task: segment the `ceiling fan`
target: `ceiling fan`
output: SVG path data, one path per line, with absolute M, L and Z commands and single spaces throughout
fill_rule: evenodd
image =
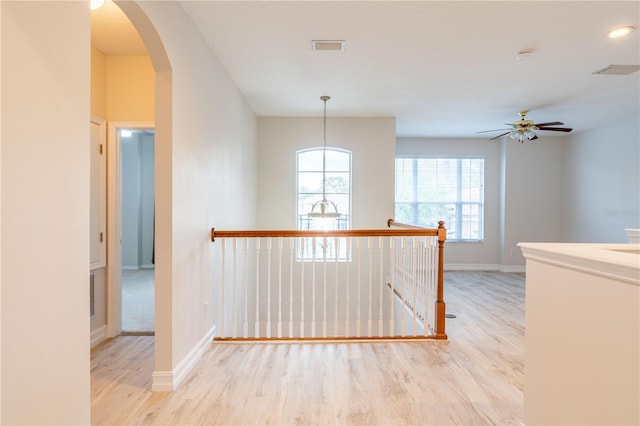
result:
M 516 140 L 523 143 L 525 139 L 530 140 L 534 140 L 538 138 L 536 131 L 541 130 L 550 131 L 571 132 L 572 128 L 560 127 L 556 127 L 565 125 L 561 122 L 534 123 L 532 120 L 526 120 L 525 117 L 528 112 L 529 111 L 525 110 L 519 112 L 521 119 L 512 123 L 504 123 L 507 125 L 513 126 L 511 128 L 491 130 L 478 132 L 476 133 L 483 133 L 501 131 L 507 131 L 491 138 L 492 141 L 506 135 L 510 135 L 511 139 Z

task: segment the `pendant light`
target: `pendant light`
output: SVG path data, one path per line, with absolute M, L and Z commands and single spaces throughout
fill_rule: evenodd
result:
M 323 148 L 322 183 L 322 200 L 314 203 L 308 215 L 311 218 L 337 218 L 342 215 L 338 211 L 336 204 L 326 198 L 326 104 L 330 97 L 328 96 L 321 96 L 320 98 L 324 103 L 323 128 L 323 142 L 324 140 Z

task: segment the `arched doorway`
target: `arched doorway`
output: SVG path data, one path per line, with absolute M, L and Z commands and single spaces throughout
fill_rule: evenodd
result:
M 165 226 L 170 219 L 171 199 L 164 194 L 170 194 L 171 174 L 170 148 L 171 110 L 171 68 L 163 45 L 150 19 L 136 2 L 114 0 L 115 5 L 122 10 L 142 39 L 153 67 L 155 86 L 153 90 L 155 97 L 152 110 L 153 116 L 160 124 L 150 122 L 155 134 L 155 187 L 156 191 L 155 204 L 154 260 L 155 266 L 155 309 L 156 313 L 155 330 L 155 371 L 171 370 L 171 326 L 171 282 L 169 256 L 171 251 L 170 226 Z M 110 244 L 108 251 L 109 264 L 108 269 L 108 296 L 109 336 L 114 337 L 122 331 L 121 317 L 120 268 L 121 268 L 120 223 L 109 219 L 108 238 L 116 244 Z M 110 176 L 111 188 L 109 192 L 109 215 L 112 219 L 117 216 L 119 205 L 119 181 Z M 114 135 L 110 135 L 112 149 L 109 154 L 111 163 L 119 161 L 117 153 Z M 138 127 L 146 128 L 150 125 L 138 122 Z M 128 119 L 120 116 L 115 121 Z M 116 127 L 110 126 L 112 134 Z M 169 177 L 164 179 L 157 176 Z

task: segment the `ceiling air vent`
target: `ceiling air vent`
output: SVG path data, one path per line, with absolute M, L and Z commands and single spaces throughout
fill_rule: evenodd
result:
M 640 70 L 640 65 L 610 65 L 606 67 L 597 71 L 593 72 L 593 74 L 618 75 L 627 75 Z
M 312 40 L 312 46 L 313 50 L 318 51 L 344 51 L 345 41 L 343 40 Z

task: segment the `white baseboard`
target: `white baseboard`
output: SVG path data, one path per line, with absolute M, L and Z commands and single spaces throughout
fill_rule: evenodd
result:
M 495 271 L 499 270 L 499 266 L 496 264 L 444 264 L 444 270 L 459 271 Z
M 107 327 L 108 326 L 104 325 L 97 329 L 92 331 L 90 335 L 90 347 L 92 348 L 103 341 L 107 338 Z
M 198 343 L 180 362 L 174 370 L 170 371 L 154 371 L 152 375 L 152 392 L 172 392 L 181 384 L 212 343 L 215 336 L 216 327 L 214 325 Z
M 139 267 L 137 266 L 128 266 L 122 265 L 121 268 L 123 270 L 139 270 Z
M 445 264 L 444 267 L 445 271 L 497 271 L 507 273 L 516 273 L 525 272 L 526 266 L 524 265 L 510 265 L 488 264 Z
M 501 272 L 508 273 L 522 273 L 526 272 L 526 265 L 500 265 L 499 271 Z

